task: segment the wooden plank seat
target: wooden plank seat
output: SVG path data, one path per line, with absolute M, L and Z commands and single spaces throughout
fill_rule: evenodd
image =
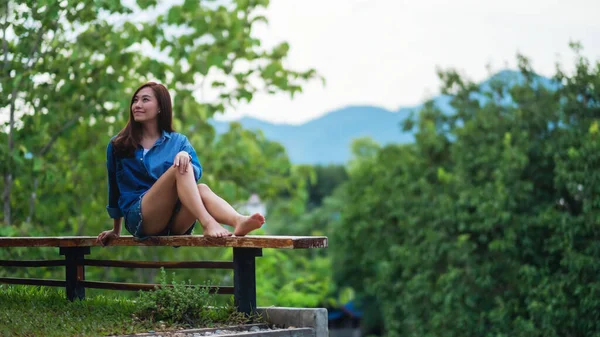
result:
M 12 284 L 65 287 L 68 300 L 85 299 L 85 288 L 121 290 L 153 290 L 157 284 L 146 284 L 90 281 L 85 279 L 85 266 L 94 266 L 124 268 L 162 268 L 231 269 L 234 273 L 234 286 L 226 286 L 210 287 L 213 292 L 220 294 L 233 294 L 235 304 L 240 312 L 248 314 L 254 312 L 257 306 L 256 299 L 255 257 L 262 256 L 262 249 L 302 249 L 327 248 L 328 242 L 327 237 L 315 236 L 253 236 L 214 238 L 197 235 L 184 235 L 186 236 L 150 237 L 144 240 L 139 240 L 131 236 L 122 236 L 109 242 L 106 247 L 119 246 L 163 246 L 186 247 L 229 247 L 233 249 L 233 261 L 122 261 L 85 259 L 85 255 L 90 255 L 91 247 L 102 246 L 96 242 L 96 237 L 88 236 L 42 237 L 0 237 L 0 247 L 56 247 L 65 258 L 60 260 L 24 261 L 0 260 L 0 267 L 66 267 L 65 280 L 32 279 L 0 277 L 0 283 Z

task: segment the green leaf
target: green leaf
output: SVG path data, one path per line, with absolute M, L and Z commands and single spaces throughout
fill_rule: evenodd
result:
M 142 9 L 145 10 L 151 8 L 149 7 L 154 7 L 158 4 L 157 0 L 136 0 L 137 5 Z

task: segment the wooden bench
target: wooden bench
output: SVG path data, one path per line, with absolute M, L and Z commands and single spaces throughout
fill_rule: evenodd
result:
M 85 255 L 89 255 L 92 247 L 100 246 L 96 241 L 96 237 L 84 236 L 62 237 L 0 237 L 0 247 L 58 247 L 60 255 L 64 255 L 64 260 L 17 261 L 11 260 L 0 260 L 0 267 L 41 267 L 66 266 L 65 280 L 33 279 L 1 277 L 0 283 L 12 284 L 65 287 L 68 300 L 85 299 L 85 288 L 121 290 L 152 290 L 158 285 L 110 282 L 88 281 L 85 277 L 85 266 L 121 267 L 128 268 L 187 268 L 210 269 L 232 269 L 234 274 L 233 287 L 229 286 L 212 287 L 215 292 L 221 294 L 233 294 L 235 304 L 239 311 L 248 314 L 254 312 L 257 307 L 256 297 L 255 257 L 262 256 L 262 249 L 301 249 L 324 248 L 328 246 L 327 237 L 303 236 L 256 236 L 213 238 L 200 235 L 183 236 L 153 237 L 141 241 L 130 236 L 123 236 L 110 242 L 108 246 L 170 246 L 193 247 L 231 247 L 233 251 L 233 261 L 200 261 L 178 262 L 126 261 L 85 259 Z

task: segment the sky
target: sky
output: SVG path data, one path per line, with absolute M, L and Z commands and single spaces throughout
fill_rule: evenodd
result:
M 330 111 L 352 105 L 374 105 L 394 111 L 400 107 L 416 105 L 439 93 L 439 82 L 436 73 L 438 68 L 455 68 L 472 80 L 479 81 L 502 69 L 516 68 L 516 56 L 519 52 L 531 59 L 535 71 L 551 77 L 558 61 L 568 70 L 574 63 L 574 55 L 568 46 L 570 41 L 580 41 L 584 47 L 583 54 L 596 62 L 600 59 L 600 0 L 503 0 L 499 1 L 473 0 L 306 0 L 272 0 L 265 13 L 270 24 L 257 27 L 255 34 L 268 47 L 286 40 L 291 46 L 287 66 L 299 70 L 314 68 L 326 79 L 326 85 L 317 80 L 306 84 L 303 93 L 292 98 L 287 94 L 268 95 L 259 93 L 249 104 L 243 104 L 216 118 L 227 120 L 248 116 L 277 123 L 299 124 L 323 115 Z
M 318 79 L 303 85 L 304 92 L 291 98 L 289 94 L 256 94 L 251 102 L 228 109 L 225 114 L 216 116 L 219 120 L 232 120 L 247 116 L 276 123 L 300 124 L 319 117 L 331 111 L 353 105 L 372 105 L 395 111 L 402 107 L 414 106 L 439 93 L 440 83 L 437 76 L 437 69 L 455 68 L 475 82 L 485 80 L 490 74 L 507 68 L 515 69 L 517 52 L 527 56 L 537 72 L 547 76 L 553 75 L 558 61 L 568 70 L 574 63 L 574 55 L 568 46 L 570 41 L 582 42 L 584 56 L 595 62 L 600 61 L 600 0 L 358 0 L 272 0 L 264 13 L 270 24 L 256 24 L 254 35 L 261 40 L 264 47 L 272 47 L 286 40 L 292 46 L 285 64 L 289 69 L 302 70 L 313 68 L 327 80 L 324 86 Z M 155 10 L 130 17 L 135 21 L 150 20 L 181 0 L 161 0 Z M 131 6 L 137 0 L 122 0 Z M 226 3 L 230 0 L 217 0 L 214 4 Z M 110 20 L 117 21 L 124 19 L 116 16 Z

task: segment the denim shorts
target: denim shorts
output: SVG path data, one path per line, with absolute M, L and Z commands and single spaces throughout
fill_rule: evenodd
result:
M 150 236 L 143 233 L 142 221 L 143 223 L 141 205 L 142 199 L 145 193 L 139 196 L 139 198 L 129 209 L 125 215 L 125 227 L 130 234 L 141 240 L 145 240 Z M 161 232 L 151 236 L 167 236 L 172 235 L 171 230 L 175 216 L 180 210 L 182 205 L 179 199 L 178 199 L 171 216 L 164 230 Z M 183 235 L 191 235 L 196 224 L 195 220 L 189 228 Z

